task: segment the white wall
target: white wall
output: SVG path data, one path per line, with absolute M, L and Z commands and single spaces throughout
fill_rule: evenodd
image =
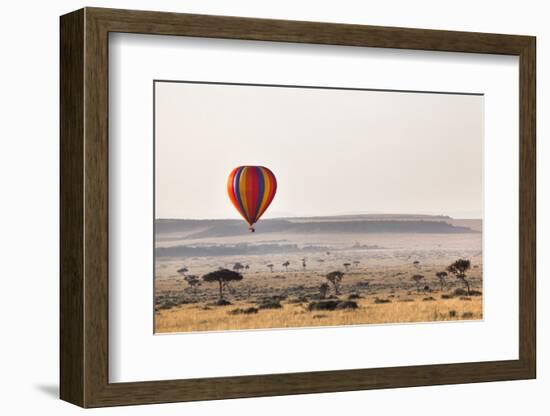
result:
M 447 2 L 422 0 L 373 2 L 340 0 L 318 1 L 281 0 L 265 2 L 246 0 L 217 1 L 213 0 L 162 0 L 88 1 L 53 0 L 46 2 L 4 2 L 0 18 L 2 49 L 0 103 L 0 138 L 3 144 L 0 153 L 0 179 L 2 198 L 0 206 L 0 235 L 2 294 L 0 302 L 2 330 L 0 348 L 0 380 L 2 395 L 0 409 L 6 414 L 30 414 L 33 410 L 42 414 L 77 414 L 79 409 L 56 399 L 58 380 L 58 61 L 58 16 L 84 5 L 307 20 L 537 35 L 538 39 L 538 80 L 539 246 L 538 250 L 539 330 L 539 380 L 390 390 L 163 405 L 88 411 L 88 414 L 250 414 L 277 415 L 283 413 L 314 412 L 319 415 L 341 412 L 438 415 L 489 414 L 546 414 L 548 406 L 547 394 L 550 387 L 550 365 L 543 351 L 549 333 L 541 331 L 547 314 L 542 301 L 550 298 L 549 287 L 543 280 L 543 239 L 548 237 L 549 225 L 541 219 L 544 204 L 543 186 L 550 173 L 543 165 L 550 163 L 550 149 L 543 130 L 544 104 L 550 93 L 546 88 L 545 62 L 550 53 L 550 28 L 544 1 L 474 1 L 466 0 Z

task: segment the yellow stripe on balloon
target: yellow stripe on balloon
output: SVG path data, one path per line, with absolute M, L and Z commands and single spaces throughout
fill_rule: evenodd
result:
M 267 173 L 266 169 L 264 167 L 260 167 L 261 172 L 262 172 L 264 183 L 264 191 L 261 203 L 260 208 L 258 211 L 258 217 L 264 212 L 267 207 L 266 207 L 272 184 L 271 183 L 270 177 Z
M 248 221 L 250 218 L 247 204 L 246 191 L 246 178 L 248 167 L 244 167 L 241 173 L 239 180 L 239 189 L 240 197 L 244 212 Z

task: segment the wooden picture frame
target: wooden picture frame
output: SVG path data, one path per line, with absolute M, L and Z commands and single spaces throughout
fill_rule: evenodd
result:
M 61 16 L 60 63 L 61 71 L 60 112 L 61 154 L 60 339 L 60 395 L 62 399 L 83 407 L 92 407 L 329 392 L 536 378 L 536 372 L 536 204 L 535 95 L 536 39 L 529 36 L 490 34 L 323 23 L 92 8 L 86 8 Z M 515 360 L 298 373 L 126 383 L 110 383 L 108 377 L 108 101 L 108 36 L 110 32 L 287 42 L 508 55 L 518 56 L 520 69 L 519 91 L 520 153 L 519 218 L 520 247 L 519 288 L 519 359 Z

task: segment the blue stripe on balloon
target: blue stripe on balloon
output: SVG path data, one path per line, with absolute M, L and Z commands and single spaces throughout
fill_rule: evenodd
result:
M 261 168 L 256 166 L 255 168 L 257 173 L 258 181 L 258 194 L 254 216 L 253 220 L 255 223 L 258 219 L 258 216 L 265 190 L 264 174 Z

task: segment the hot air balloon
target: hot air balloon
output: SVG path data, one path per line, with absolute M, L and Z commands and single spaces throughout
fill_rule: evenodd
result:
M 232 170 L 228 178 L 227 187 L 229 197 L 232 203 L 248 224 L 249 226 L 249 231 L 254 232 L 253 224 L 257 222 L 269 206 L 275 195 L 277 187 L 277 182 L 274 174 L 268 168 L 261 166 L 239 166 Z

